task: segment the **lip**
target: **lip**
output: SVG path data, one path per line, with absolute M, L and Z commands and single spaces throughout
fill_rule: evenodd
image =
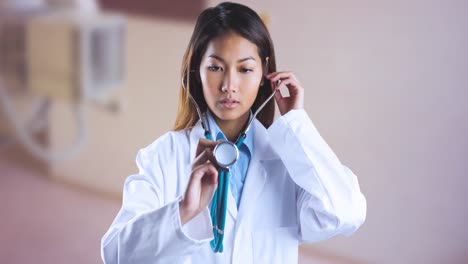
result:
M 232 109 L 236 107 L 240 104 L 240 102 L 236 100 L 228 98 L 226 98 L 219 101 L 220 105 L 227 109 Z

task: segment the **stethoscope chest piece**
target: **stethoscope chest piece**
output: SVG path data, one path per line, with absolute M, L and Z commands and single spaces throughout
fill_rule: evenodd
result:
M 215 148 L 213 152 L 216 161 L 220 167 L 227 168 L 231 167 L 237 160 L 239 156 L 239 152 L 237 147 L 236 146 L 236 145 L 231 142 L 227 141 L 223 141 L 219 143 L 218 143 Z

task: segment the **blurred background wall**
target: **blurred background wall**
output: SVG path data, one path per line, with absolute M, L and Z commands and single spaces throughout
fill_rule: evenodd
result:
M 467 263 L 468 228 L 464 228 L 468 207 L 466 203 L 468 142 L 468 107 L 466 103 L 468 86 L 468 15 L 468 2 L 455 0 L 443 1 L 296 1 L 263 0 L 259 1 L 237 1 L 253 8 L 267 20 L 276 50 L 278 70 L 293 70 L 306 90 L 306 110 L 323 136 L 344 164 L 350 167 L 358 177 L 368 203 L 367 222 L 351 237 L 338 237 L 324 242 L 303 246 L 302 252 L 330 252 L 334 255 L 367 263 Z M 123 182 L 127 176 L 136 172 L 134 159 L 138 149 L 147 145 L 172 127 L 176 112 L 181 60 L 194 26 L 194 20 L 177 20 L 155 16 L 133 14 L 127 16 L 127 74 L 125 84 L 113 95 L 121 104 L 121 112 L 109 113 L 91 104 L 86 106 L 90 137 L 87 145 L 79 156 L 72 160 L 50 165 L 50 174 L 55 179 L 118 198 L 121 194 Z M 49 124 L 49 143 L 52 148 L 59 148 L 69 141 L 75 128 L 66 102 L 55 102 Z M 213 6 L 221 1 L 205 1 L 205 6 Z

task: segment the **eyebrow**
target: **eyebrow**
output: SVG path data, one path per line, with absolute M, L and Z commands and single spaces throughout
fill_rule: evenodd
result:
M 214 54 L 211 55 L 207 57 L 213 58 L 222 62 L 225 63 L 225 60 L 222 58 Z M 240 59 L 236 62 L 240 63 L 248 60 L 252 60 L 256 61 L 254 60 L 256 59 L 251 56 L 241 59 Z

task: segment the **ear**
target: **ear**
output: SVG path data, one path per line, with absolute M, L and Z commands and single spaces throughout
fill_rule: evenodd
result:
M 260 86 L 263 86 L 265 78 L 265 77 L 268 73 L 269 65 L 269 57 L 266 57 L 265 60 L 265 64 L 263 68 L 262 80 L 260 84 Z
M 264 74 L 265 75 L 266 75 L 270 72 L 268 72 L 269 68 L 269 57 L 266 57 L 265 59 Z

